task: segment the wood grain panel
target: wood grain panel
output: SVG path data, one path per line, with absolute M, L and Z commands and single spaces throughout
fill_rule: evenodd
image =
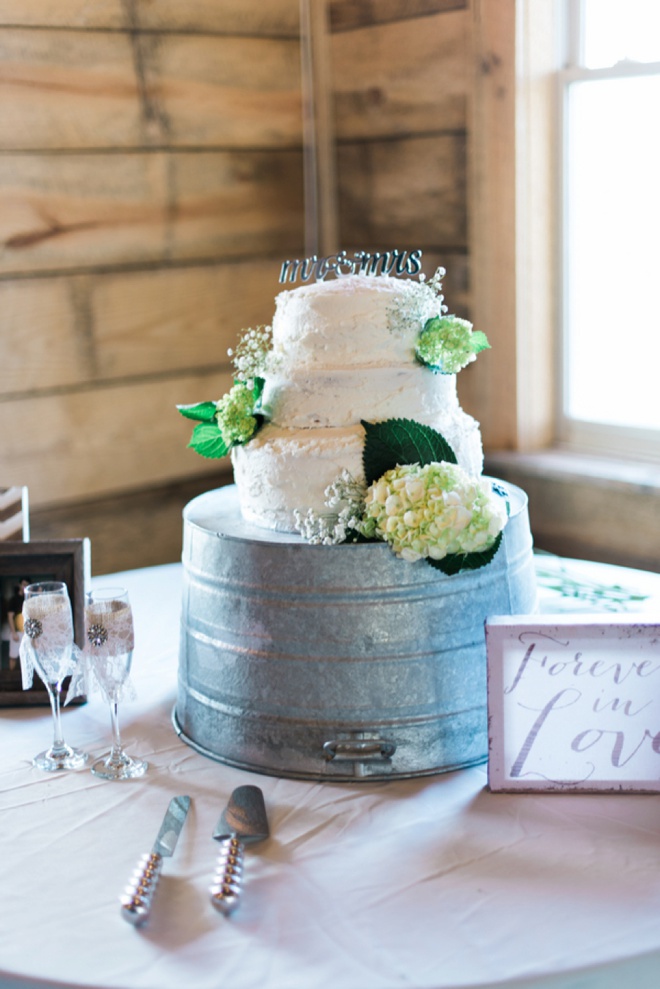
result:
M 336 32 L 350 30 L 379 23 L 407 20 L 445 11 L 463 9 L 468 6 L 468 0 L 330 0 L 329 7 L 331 29 Z
M 271 0 L 255 3 L 244 0 L 146 0 L 18 0 L 0 0 L 0 25 L 33 26 L 90 29 L 140 29 L 155 31 L 182 31 L 290 37 L 297 36 L 299 23 L 298 0 Z
M 34 155 L 0 156 L 0 271 L 4 273 L 66 268 L 75 266 L 163 258 L 169 227 L 168 202 L 173 198 L 168 157 L 162 154 Z
M 199 476 L 221 468 L 221 461 L 206 461 L 187 447 L 193 424 L 176 413 L 176 405 L 217 399 L 231 387 L 231 374 L 202 373 L 107 387 L 99 387 L 58 395 L 44 395 L 0 403 L 0 435 L 3 439 L 3 483 L 9 486 L 20 483 L 29 486 L 31 504 L 35 507 L 107 495 L 117 492 L 135 490 L 177 478 Z
M 75 301 L 69 281 L 57 279 L 0 283 L 0 311 L 1 315 L 0 346 L 1 359 L 0 395 L 37 389 L 64 387 L 74 384 L 85 378 L 88 372 L 87 345 L 79 330 Z
M 303 222 L 302 183 L 302 158 L 300 152 L 215 152 L 167 154 L 159 153 L 112 154 L 8 155 L 0 158 L 0 274 L 68 269 L 186 258 L 210 258 L 290 250 L 301 243 Z
M 147 143 L 147 133 L 142 121 L 138 84 L 135 75 L 131 41 L 127 34 L 117 33 L 61 31 L 2 29 L 0 33 L 0 112 L 4 125 L 0 130 L 0 149 L 24 149 L 137 146 Z
M 277 147 L 299 145 L 302 139 L 302 115 L 300 88 L 300 48 L 298 40 L 211 37 L 163 35 L 147 60 L 147 78 L 167 121 L 167 142 L 174 145 L 216 145 L 222 147 Z
M 104 377 L 125 376 L 199 368 L 211 365 L 230 365 L 226 349 L 234 347 L 242 329 L 271 322 L 274 306 L 273 298 L 279 289 L 278 279 L 280 266 L 274 259 L 237 265 L 211 266 L 114 275 L 96 279 L 91 295 L 98 373 Z
M 368 138 L 465 129 L 467 112 L 466 43 L 469 20 L 464 10 L 427 17 L 421 22 L 415 19 L 382 25 L 363 30 L 332 35 L 332 72 L 335 106 L 335 128 L 338 139 Z
M 465 138 L 459 134 L 394 141 L 341 145 L 338 150 L 338 168 L 341 241 L 353 243 L 371 242 L 401 248 L 415 247 L 463 250 L 467 243 L 466 191 L 465 186 Z
M 0 395 L 22 394 L 116 378 L 162 373 L 228 363 L 226 348 L 234 345 L 241 329 L 271 321 L 274 296 L 278 290 L 279 263 L 274 259 L 234 264 L 211 265 L 155 270 L 30 279 L 0 283 L 0 305 L 3 339 Z
M 212 37 L 181 35 L 131 35 L 119 32 L 0 29 L 0 112 L 5 126 L 0 131 L 0 150 L 162 147 L 166 146 L 271 147 L 293 146 L 301 143 L 301 115 L 299 45 L 298 40 Z
M 141 28 L 164 31 L 172 30 L 281 37 L 297 37 L 299 30 L 299 0 L 270 0 L 258 2 L 250 0 L 170 0 L 131 0 L 137 9 Z
M 282 151 L 278 152 L 240 152 L 185 154 L 173 155 L 172 212 L 169 227 L 172 257 L 185 258 L 243 256 L 272 252 L 285 253 L 299 248 L 303 238 L 303 198 L 302 151 Z
M 99 28 L 120 29 L 126 25 L 123 0 L 28 0 L 21 2 L 14 0 L 0 0 L 0 25 L 37 27 L 41 26 L 52 27 Z

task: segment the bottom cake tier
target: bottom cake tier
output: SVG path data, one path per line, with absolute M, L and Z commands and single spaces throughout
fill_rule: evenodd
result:
M 487 615 L 528 614 L 536 610 L 537 593 L 526 494 L 514 485 L 505 484 L 512 508 L 500 549 L 491 563 L 480 569 L 447 577 L 423 561 L 411 564 L 396 558 L 384 542 L 312 547 L 297 536 L 258 528 L 242 519 L 235 486 L 214 490 L 191 501 L 184 511 L 184 576 L 178 694 L 173 720 L 179 735 L 201 753 L 222 762 L 265 774 L 325 780 L 353 780 L 416 776 L 444 772 L 482 762 L 488 757 L 485 622 Z

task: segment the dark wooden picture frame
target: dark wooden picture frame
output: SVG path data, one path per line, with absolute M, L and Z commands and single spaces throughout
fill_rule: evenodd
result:
M 17 609 L 18 602 L 11 599 L 20 594 L 19 586 L 26 580 L 30 583 L 42 580 L 63 581 L 67 586 L 72 605 L 75 643 L 82 647 L 84 636 L 84 594 L 90 575 L 90 543 L 88 538 L 30 542 L 8 541 L 0 543 L 0 625 L 2 629 L 2 639 L 0 645 L 0 707 L 48 705 L 49 701 L 46 689 L 37 676 L 31 689 L 24 691 L 22 687 L 20 661 L 14 659 L 15 647 L 10 649 L 8 616 L 10 603 Z

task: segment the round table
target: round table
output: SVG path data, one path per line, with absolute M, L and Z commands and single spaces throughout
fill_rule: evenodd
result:
M 205 758 L 179 740 L 170 722 L 176 687 L 181 568 L 171 565 L 94 579 L 94 585 L 122 582 L 131 595 L 136 621 L 135 699 L 124 702 L 119 714 L 126 748 L 150 761 L 149 773 L 140 780 L 110 784 L 85 771 L 48 775 L 32 767 L 30 758 L 50 740 L 50 712 L 44 708 L 0 709 L 2 754 L 0 792 L 4 842 L 0 870 L 0 987 L 81 986 L 99 989 L 367 989 L 529 986 L 586 989 L 657 989 L 660 967 L 660 795 L 490 793 L 484 766 L 434 777 L 374 783 L 317 783 L 254 775 Z M 660 611 L 660 575 L 540 555 L 536 559 L 544 612 Z M 208 895 L 218 848 L 210 836 L 233 788 L 249 782 L 263 788 L 272 837 L 248 849 L 241 908 L 228 919 L 213 911 Z M 166 859 L 149 924 L 136 930 L 121 919 L 118 899 L 141 853 L 149 851 L 171 796 L 189 794 L 193 802 L 173 858 Z M 109 714 L 98 694 L 84 705 L 64 710 L 66 740 L 97 755 L 108 747 Z

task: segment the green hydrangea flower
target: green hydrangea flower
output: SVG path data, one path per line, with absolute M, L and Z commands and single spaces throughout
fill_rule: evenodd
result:
M 366 518 L 375 520 L 375 534 L 390 544 L 396 555 L 409 562 L 425 558 L 440 560 L 451 554 L 483 553 L 493 546 L 507 519 L 505 501 L 494 495 L 487 479 L 470 476 L 456 464 L 441 462 L 421 466 L 417 464 L 400 466 L 388 471 L 368 488 L 366 499 Z
M 258 421 L 253 414 L 255 401 L 253 388 L 243 381 L 237 381 L 228 393 L 217 403 L 215 415 L 220 432 L 224 441 L 228 447 L 247 442 L 253 435 L 258 427 Z
M 472 324 L 468 321 L 452 315 L 435 317 L 427 321 L 418 338 L 416 352 L 417 359 L 435 371 L 446 374 L 454 374 L 476 359 L 476 354 L 490 346 L 484 333 L 478 331 L 473 333 Z

